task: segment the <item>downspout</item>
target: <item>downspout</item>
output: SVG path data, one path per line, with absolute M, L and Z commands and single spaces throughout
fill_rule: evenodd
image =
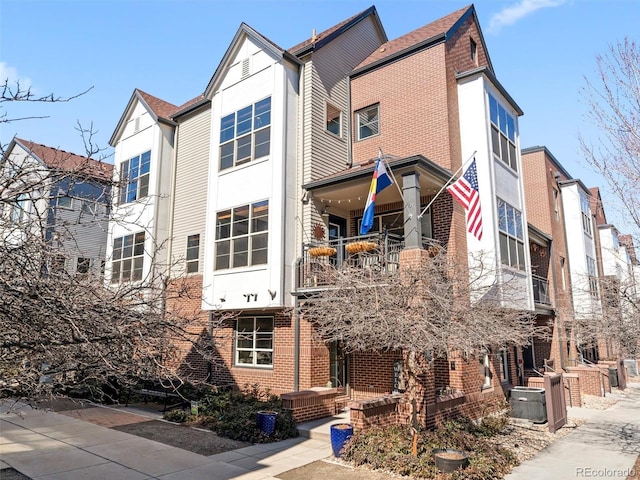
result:
M 301 117 L 302 121 L 298 122 L 300 139 L 300 156 L 301 160 L 300 171 L 300 181 L 296 188 L 304 184 L 305 148 L 305 129 L 303 124 L 305 116 L 305 86 L 306 64 L 300 65 L 299 88 L 299 93 L 300 103 L 298 107 L 298 113 Z M 300 376 L 300 303 L 298 296 L 295 296 L 294 304 L 294 369 L 293 388 L 294 392 L 299 392 Z M 300 233 L 300 240 L 304 235 L 304 219 L 305 205 L 301 198 L 299 203 L 300 207 L 300 223 L 302 231 Z M 297 289 L 299 283 L 298 279 L 299 265 L 301 257 L 298 257 L 294 263 L 294 283 L 293 288 Z M 298 242 L 296 238 L 296 244 L 302 245 L 302 242 Z M 302 194 L 297 191 L 296 195 Z M 300 250 L 302 256 L 302 246 Z
M 554 293 L 555 305 L 558 306 L 558 296 L 557 277 L 555 261 L 554 248 L 554 244 L 552 239 L 550 242 L 549 255 L 551 260 L 552 280 L 553 278 Z M 560 343 L 559 347 L 560 353 L 560 368 L 564 370 L 566 363 L 565 354 L 563 346 L 563 342 L 561 332 L 558 332 L 558 340 Z M 554 315 L 556 315 L 555 311 L 558 309 L 554 309 Z M 563 326 L 564 328 L 564 321 Z
M 174 222 L 175 208 L 175 195 L 177 171 L 178 143 L 178 133 L 179 125 L 176 125 L 174 131 L 174 135 L 173 143 L 174 147 L 173 156 L 173 165 L 170 191 L 171 199 L 169 205 L 169 227 L 168 231 L 169 239 L 167 253 L 167 259 L 169 263 L 169 267 L 168 276 L 171 277 L 171 270 L 173 263 L 171 259 L 172 255 Z
M 351 169 L 353 165 L 352 144 L 351 115 L 351 89 L 350 87 L 351 83 L 350 81 L 351 77 L 347 75 L 346 97 L 347 95 L 347 111 L 345 117 L 346 117 L 345 121 L 347 129 L 347 133 L 346 137 L 347 143 L 347 167 Z

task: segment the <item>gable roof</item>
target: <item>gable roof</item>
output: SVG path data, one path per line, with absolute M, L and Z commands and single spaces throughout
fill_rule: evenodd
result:
M 490 69 L 492 68 L 487 49 L 479 25 L 473 4 L 471 4 L 439 19 L 393 40 L 386 42 L 359 64 L 354 70 L 353 74 L 357 74 L 375 67 L 392 61 L 398 58 L 422 49 L 444 42 L 451 37 L 469 16 L 473 16 L 478 26 L 481 41 L 487 53 L 487 59 Z
M 208 98 L 222 79 L 230 62 L 234 56 L 242 38 L 246 36 L 254 39 L 262 44 L 266 50 L 276 56 L 286 58 L 296 64 L 300 64 L 298 59 L 280 47 L 275 43 L 242 21 L 235 35 L 224 54 L 222 59 L 218 65 L 204 92 L 204 96 Z
M 111 180 L 113 171 L 113 165 L 94 160 L 90 158 L 62 150 L 58 148 L 54 148 L 15 137 L 14 142 L 20 146 L 32 156 L 50 168 L 55 170 L 67 172 L 81 172 L 98 179 Z
M 179 109 L 177 106 L 136 88 L 131 96 L 127 105 L 121 116 L 115 129 L 108 143 L 113 147 L 115 144 L 116 138 L 120 135 L 136 101 L 142 104 L 149 112 L 154 120 L 170 124 L 174 123 L 171 119 L 171 114 Z
M 387 40 L 386 34 L 378 16 L 375 6 L 371 6 L 365 10 L 327 29 L 288 49 L 290 53 L 298 57 L 320 48 L 328 43 L 369 16 L 373 16 L 375 22 L 378 26 L 381 32 L 384 41 Z

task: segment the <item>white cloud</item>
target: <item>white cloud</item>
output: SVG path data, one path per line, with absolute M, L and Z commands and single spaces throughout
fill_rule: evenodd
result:
M 493 16 L 490 20 L 488 28 L 488 32 L 494 33 L 498 33 L 503 26 L 509 26 L 514 24 L 518 21 L 539 9 L 551 7 L 557 7 L 565 3 L 568 0 L 522 0 L 515 5 L 505 8 L 501 11 Z
M 8 65 L 4 62 L 0 62 L 0 84 L 4 84 L 5 81 L 7 81 L 10 87 L 16 86 L 16 82 L 20 82 L 20 87 L 23 91 L 28 89 L 32 86 L 32 82 L 30 78 L 26 77 L 21 77 L 18 73 L 17 69 Z

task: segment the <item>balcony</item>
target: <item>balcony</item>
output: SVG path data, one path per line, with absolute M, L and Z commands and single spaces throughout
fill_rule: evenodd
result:
M 542 277 L 536 275 L 532 275 L 533 291 L 535 304 L 546 305 L 550 306 L 551 304 L 549 292 L 549 287 L 548 280 Z
M 369 271 L 381 277 L 398 272 L 400 259 L 400 252 L 404 247 L 404 239 L 400 236 L 386 233 L 378 233 L 360 236 L 343 238 L 322 242 L 308 243 L 303 246 L 303 254 L 297 265 L 296 289 L 311 289 L 332 286 L 335 280 L 333 276 L 336 269 L 341 269 L 347 267 L 354 267 Z M 435 240 L 424 237 L 422 244 L 425 249 L 439 245 Z

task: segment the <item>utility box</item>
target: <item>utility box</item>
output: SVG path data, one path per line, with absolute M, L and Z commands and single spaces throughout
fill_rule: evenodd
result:
M 533 387 L 516 386 L 510 392 L 510 397 L 511 417 L 526 419 L 536 423 L 543 423 L 547 422 L 547 415 L 545 393 L 545 389 L 541 388 Z
M 618 375 L 618 371 L 617 368 L 610 367 L 609 369 L 608 367 L 610 387 L 619 387 Z

